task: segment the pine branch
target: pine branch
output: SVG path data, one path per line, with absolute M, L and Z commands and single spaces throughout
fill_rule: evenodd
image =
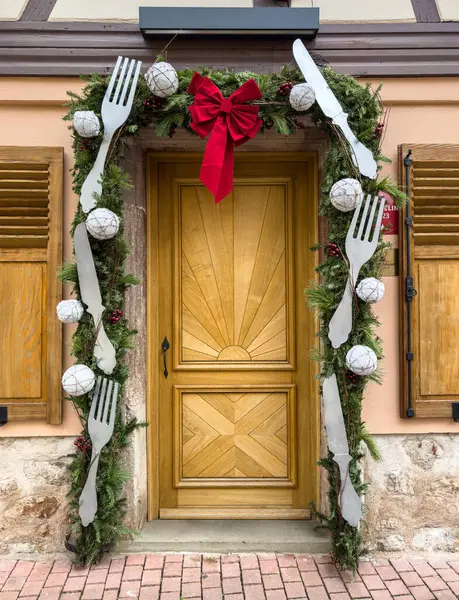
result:
M 122 449 L 128 445 L 130 436 L 137 427 L 146 426 L 133 419 L 124 420 L 122 407 L 124 387 L 129 370 L 122 360 L 133 343 L 134 331 L 130 329 L 127 319 L 123 318 L 117 325 L 106 323 L 107 334 L 117 351 L 117 365 L 112 378 L 121 385 L 113 439 L 103 450 L 100 460 L 98 486 L 100 510 L 93 524 L 83 529 L 78 514 L 78 498 L 89 467 L 89 456 L 77 450 L 70 461 L 70 503 L 71 529 L 77 537 L 77 560 L 85 565 L 99 560 L 103 553 L 122 537 L 135 534 L 122 525 L 126 509 L 123 488 L 129 476 L 122 468 Z M 175 127 L 183 127 L 192 134 L 189 106 L 195 99 L 187 92 L 194 70 L 189 69 L 179 72 L 179 89 L 158 108 L 151 109 L 151 93 L 143 76 L 139 80 L 130 116 L 111 147 L 103 179 L 103 191 L 97 203 L 112 210 L 123 219 L 123 192 L 130 185 L 122 166 L 123 152 L 128 138 L 144 127 L 154 125 L 158 136 L 168 136 Z M 349 270 L 344 260 L 326 256 L 316 269 L 321 282 L 312 284 L 305 293 L 309 304 L 320 315 L 320 329 L 317 335 L 321 342 L 320 350 L 315 349 L 312 354 L 314 359 L 321 362 L 321 377 L 346 371 L 346 352 L 355 344 L 366 344 L 382 357 L 382 343 L 375 333 L 378 322 L 371 307 L 357 299 L 354 308 L 354 326 L 349 341 L 337 350 L 332 347 L 328 338 L 328 324 L 344 290 Z M 289 82 L 300 83 L 305 80 L 296 66 L 286 65 L 278 73 L 258 74 L 249 72 L 235 73 L 229 70 L 201 69 L 202 74 L 209 77 L 220 89 L 224 97 L 228 97 L 250 78 L 256 79 L 264 98 L 257 102 L 263 130 L 274 128 L 283 136 L 296 132 L 298 114 L 279 93 L 280 85 Z M 368 146 L 379 162 L 387 160 L 380 152 L 380 141 L 373 135 L 383 112 L 378 88 L 374 91 L 369 84 L 362 86 L 352 77 L 336 73 L 326 65 L 321 72 L 347 114 L 349 123 L 358 139 Z M 322 112 L 316 103 L 307 113 L 329 138 L 329 150 L 326 156 L 319 213 L 329 220 L 329 241 L 343 248 L 352 214 L 339 212 L 331 205 L 328 194 L 333 183 L 346 176 L 361 178 L 353 164 L 347 143 Z M 124 271 L 129 249 L 124 241 L 122 226 L 117 237 L 107 243 L 90 240 L 107 314 L 123 306 L 126 287 L 139 283 L 136 277 Z M 328 473 L 330 515 L 316 514 L 331 531 L 334 561 L 341 567 L 355 569 L 363 548 L 361 530 L 347 525 L 339 511 L 339 478 L 333 456 L 329 453 L 318 462 Z M 343 408 L 352 459 L 350 477 L 357 492 L 362 495 L 367 487 L 361 483 L 359 462 L 362 458 L 361 443 L 365 443 L 371 456 L 377 461 L 379 453 L 361 418 L 363 393 L 369 381 L 380 381 L 382 373 L 378 372 L 369 377 L 340 383 L 340 391 L 346 395 Z M 76 110 L 92 110 L 99 116 L 109 78 L 98 75 L 84 77 L 86 85 L 79 94 L 69 92 L 65 121 L 71 121 Z M 77 195 L 96 158 L 103 134 L 86 142 L 72 129 L 72 142 L 74 154 L 73 188 Z M 87 365 L 99 374 L 92 352 L 95 336 L 93 319 L 85 313 L 72 340 L 72 352 L 77 362 Z M 406 199 L 391 178 L 382 177 L 373 182 L 365 179 L 362 183 L 365 193 L 388 192 L 399 207 Z M 362 268 L 362 276 L 379 277 L 388 245 L 381 239 L 374 257 Z M 72 260 L 61 267 L 59 278 L 73 284 L 75 296 L 80 299 L 76 264 Z M 87 435 L 87 421 L 91 398 L 86 395 L 73 400 L 82 423 L 83 435 Z M 78 207 L 70 233 L 87 218 Z

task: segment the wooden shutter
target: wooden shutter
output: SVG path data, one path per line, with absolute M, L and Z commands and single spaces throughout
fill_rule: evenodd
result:
M 413 145 L 400 146 L 401 181 L 405 187 L 405 172 L 403 160 L 410 148 L 412 152 L 410 211 L 413 221 L 410 237 L 413 286 L 417 292 L 412 301 L 412 397 L 415 417 L 452 417 L 452 402 L 459 402 L 459 145 Z M 407 417 L 408 400 L 407 323 L 406 292 L 405 288 L 407 256 L 405 222 L 406 208 L 401 213 L 399 246 L 401 261 L 400 279 L 401 287 L 401 397 L 402 401 L 401 416 Z
M 60 423 L 62 418 L 61 367 L 62 354 L 61 327 L 55 312 L 56 303 L 60 301 L 62 287 L 56 278 L 56 271 L 62 257 L 62 218 L 63 152 L 61 148 L 27 147 L 0 147 L 0 406 L 8 406 L 8 421 L 43 420 L 55 424 Z

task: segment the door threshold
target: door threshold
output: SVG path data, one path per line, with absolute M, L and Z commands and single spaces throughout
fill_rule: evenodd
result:
M 290 553 L 323 554 L 331 550 L 329 534 L 325 528 L 317 528 L 318 522 L 309 520 L 155 520 L 145 524 L 139 536 L 133 541 L 119 544 L 116 551 L 133 553 L 138 552 L 177 552 L 222 553 L 269 552 Z

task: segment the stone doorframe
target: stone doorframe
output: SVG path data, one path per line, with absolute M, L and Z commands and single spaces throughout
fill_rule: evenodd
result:
M 147 214 L 146 189 L 146 152 L 204 152 L 206 142 L 178 128 L 173 139 L 157 137 L 153 127 L 143 129 L 137 136 L 131 138 L 125 149 L 123 167 L 130 177 L 133 188 L 125 192 L 125 238 L 131 249 L 126 268 L 128 272 L 134 273 L 141 281 L 139 285 L 129 288 L 126 295 L 125 312 L 132 328 L 138 331 L 135 341 L 135 348 L 128 353 L 130 375 L 125 387 L 125 406 L 126 416 L 134 416 L 140 421 L 146 421 L 147 393 Z M 131 443 L 124 457 L 125 468 L 132 476 L 126 487 L 127 509 L 127 525 L 140 530 L 147 517 L 147 430 L 141 427 L 132 434 Z M 302 119 L 305 128 L 290 136 L 283 136 L 271 130 L 264 133 L 240 147 L 237 151 L 298 152 L 318 152 L 319 183 L 322 179 L 324 159 L 328 141 L 323 131 L 315 126 L 309 118 Z M 325 477 L 321 472 L 320 483 L 320 509 L 325 506 Z M 319 217 L 319 241 L 326 238 L 325 223 Z M 323 426 L 321 428 L 321 453 L 324 449 Z

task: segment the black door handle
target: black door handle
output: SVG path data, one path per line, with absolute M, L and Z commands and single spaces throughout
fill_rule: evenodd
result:
M 167 351 L 170 347 L 170 344 L 167 338 L 168 337 L 165 337 L 162 343 L 161 348 L 163 353 L 164 367 L 164 375 L 166 379 L 168 377 L 167 360 L 166 355 Z

